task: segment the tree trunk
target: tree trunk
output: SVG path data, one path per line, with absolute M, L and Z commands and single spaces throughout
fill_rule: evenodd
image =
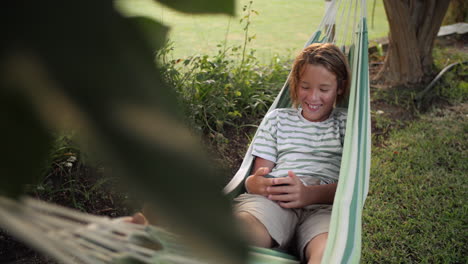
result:
M 384 0 L 384 4 L 390 28 L 388 49 L 383 68 L 377 75 L 376 80 L 381 81 L 393 86 L 398 85 L 409 85 L 418 83 L 422 81 L 424 77 L 431 75 L 433 67 L 433 63 L 432 50 L 434 42 L 450 1 L 444 0 Z

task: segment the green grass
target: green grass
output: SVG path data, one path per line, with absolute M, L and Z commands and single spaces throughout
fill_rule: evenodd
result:
M 393 131 L 383 147 L 373 148 L 370 190 L 363 217 L 363 263 L 468 263 L 467 235 L 468 205 L 467 201 L 468 167 L 466 160 L 468 153 L 468 120 L 466 110 L 437 110 L 410 124 L 407 128 Z
M 227 40 L 227 45 L 242 45 L 244 32 L 239 22 L 240 17 L 243 13 L 242 8 L 249 0 L 236 0 L 237 16 L 231 17 L 224 15 L 195 15 L 179 13 L 163 6 L 152 0 L 116 0 L 117 7 L 127 15 L 141 15 L 150 17 L 171 27 L 170 38 L 175 44 L 174 56 L 178 58 L 196 54 L 213 55 L 216 50 L 216 45 Z M 256 35 L 256 39 L 251 43 L 250 48 L 256 49 L 258 58 L 264 62 L 268 62 L 275 53 L 284 56 L 291 56 L 301 49 L 311 34 L 315 31 L 323 17 L 325 8 L 323 0 L 254 0 L 252 8 L 260 13 L 253 17 L 250 32 Z M 373 1 L 368 1 L 369 33 L 370 39 L 378 38 L 386 36 L 388 32 L 388 25 L 382 1 L 376 1 L 375 24 L 374 28 L 371 27 L 372 21 L 371 14 Z

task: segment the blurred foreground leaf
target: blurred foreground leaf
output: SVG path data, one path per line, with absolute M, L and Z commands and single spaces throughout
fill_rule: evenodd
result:
M 231 0 L 216 0 L 218 1 L 210 0 L 156 0 L 159 2 L 177 10 L 182 12 L 191 13 L 222 13 L 230 15 L 234 15 L 234 9 L 235 11 L 234 5 L 235 1 Z
M 36 181 L 39 177 L 44 166 L 44 158 L 48 153 L 48 149 L 51 144 L 51 139 L 44 126 L 35 114 L 30 102 L 6 83 L 4 78 L 1 78 L 2 82 L 0 92 L 0 119 L 2 123 L 1 128 L 1 138 L 3 142 L 0 154 L 1 165 L 0 168 L 0 194 L 2 194 L 16 197 L 22 193 L 24 185 Z
M 154 208 L 178 228 L 179 233 L 186 234 L 189 241 L 204 253 L 208 253 L 216 259 L 216 263 L 243 263 L 246 250 L 235 227 L 228 200 L 220 193 L 224 176 L 219 175 L 196 142 L 181 122 L 180 110 L 173 90 L 163 83 L 159 72 L 155 67 L 153 46 L 161 47 L 165 39 L 166 28 L 155 22 L 143 21 L 145 31 L 152 30 L 156 33 L 149 43 L 131 20 L 121 17 L 114 9 L 111 1 L 79 1 L 67 2 L 49 0 L 40 2 L 20 1 L 10 1 L 4 4 L 1 21 L 6 37 L 1 44 L 1 75 L 2 102 L 10 102 L 1 106 L 8 118 L 7 125 L 11 130 L 2 130 L 2 137 L 13 144 L 20 141 L 34 149 L 33 159 L 21 159 L 26 147 L 8 147 L 12 159 L 1 159 L 1 168 L 9 168 L 2 175 L 2 181 L 10 181 L 16 185 L 1 185 L 1 190 L 19 190 L 26 180 L 12 182 L 16 178 L 29 180 L 37 174 L 37 162 L 46 158 L 49 142 L 44 126 L 71 125 L 80 129 L 78 133 L 92 137 L 97 143 L 96 147 L 111 160 L 116 172 L 126 177 L 130 185 L 140 192 L 141 196 L 151 201 Z M 233 12 L 214 1 L 206 1 L 217 7 L 206 12 Z M 23 160 L 25 170 L 14 171 L 15 167 Z M 13 93 L 7 93 L 7 84 L 16 89 Z M 176 1 L 178 5 L 188 1 Z

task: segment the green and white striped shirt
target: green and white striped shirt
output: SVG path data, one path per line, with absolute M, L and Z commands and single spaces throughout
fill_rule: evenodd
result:
M 338 181 L 346 126 L 347 110 L 340 108 L 335 108 L 328 119 L 322 122 L 312 122 L 305 119 L 301 114 L 302 109 L 285 108 L 273 110 L 265 116 L 265 122 L 259 128 L 258 134 L 254 143 L 252 155 L 274 162 L 276 165 L 273 169 L 270 175 L 276 177 L 286 177 L 289 170 L 293 171 L 303 182 L 306 185 L 312 185 L 334 183 Z

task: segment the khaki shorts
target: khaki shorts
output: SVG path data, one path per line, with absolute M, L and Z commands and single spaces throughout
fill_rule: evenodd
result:
M 245 193 L 234 199 L 236 203 L 234 209 L 235 213 L 244 212 L 249 213 L 258 219 L 266 228 L 270 235 L 277 244 L 277 248 L 281 250 L 286 250 L 297 249 L 301 259 L 305 259 L 304 252 L 306 245 L 317 235 L 328 232 L 332 209 L 332 205 L 313 205 L 297 209 L 286 209 L 281 207 L 275 202 L 270 200 L 263 196 L 254 194 L 249 194 Z

